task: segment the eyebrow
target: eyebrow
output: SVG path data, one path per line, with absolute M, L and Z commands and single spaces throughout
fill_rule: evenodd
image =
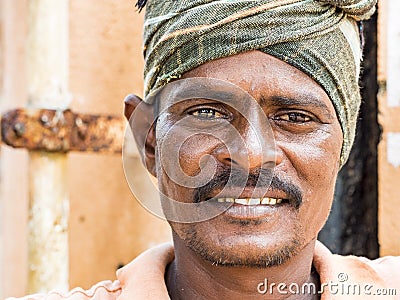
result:
M 274 96 L 267 98 L 261 96 L 260 101 L 260 105 L 275 106 L 291 107 L 292 106 L 298 107 L 302 107 L 306 108 L 311 106 L 315 108 L 315 107 L 321 109 L 326 116 L 330 118 L 333 117 L 329 110 L 328 106 L 322 101 L 314 96 L 310 95 L 305 95 L 300 98 L 296 98 L 283 96 Z

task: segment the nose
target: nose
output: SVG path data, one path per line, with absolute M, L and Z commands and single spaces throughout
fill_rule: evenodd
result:
M 220 146 L 215 149 L 214 154 L 217 160 L 221 163 L 230 166 L 228 167 L 240 168 L 246 170 L 261 168 L 262 169 L 273 168 L 282 161 L 282 157 L 281 152 L 276 150 L 275 142 L 273 133 L 270 127 L 266 128 L 252 126 L 249 124 L 238 129 L 239 134 L 233 134 L 227 135 L 225 139 Z

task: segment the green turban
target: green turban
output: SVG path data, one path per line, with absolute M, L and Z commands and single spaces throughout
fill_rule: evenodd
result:
M 359 91 L 358 80 L 360 70 L 361 52 L 359 33 L 356 21 L 366 19 L 374 13 L 376 0 L 208 0 L 151 0 L 147 3 L 144 27 L 145 84 L 145 102 L 150 93 L 198 66 L 212 60 L 256 49 L 276 57 L 303 71 L 322 86 L 330 98 L 335 108 L 343 133 L 343 142 L 340 162 L 342 166 L 347 159 L 354 140 L 357 117 L 361 99 Z

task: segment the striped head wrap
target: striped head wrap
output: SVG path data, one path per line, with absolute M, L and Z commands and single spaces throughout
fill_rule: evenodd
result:
M 149 99 L 148 95 L 152 92 L 200 65 L 216 59 L 256 49 L 276 57 L 303 71 L 322 86 L 330 98 L 335 108 L 343 133 L 343 141 L 340 165 L 344 165 L 347 159 L 354 140 L 357 117 L 361 101 L 358 84 L 360 70 L 361 50 L 359 34 L 356 21 L 367 19 L 374 13 L 376 0 L 162 0 L 150 0 L 147 4 L 144 28 L 145 86 L 145 101 Z

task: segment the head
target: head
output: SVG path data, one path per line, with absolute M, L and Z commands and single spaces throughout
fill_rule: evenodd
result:
M 359 98 L 357 82 L 359 69 L 359 49 L 352 44 L 354 24 L 346 19 L 346 12 L 336 12 L 337 7 L 316 2 L 314 7 L 304 3 L 304 10 L 308 13 L 318 8 L 322 19 L 314 18 L 309 26 L 300 25 L 304 32 L 294 34 L 296 28 L 289 28 L 289 35 L 271 20 L 283 19 L 276 9 L 275 1 L 235 1 L 236 7 L 224 7 L 224 11 L 235 20 L 226 24 L 237 34 L 225 41 L 215 37 L 228 34 L 215 27 L 211 33 L 204 28 L 191 37 L 192 32 L 178 20 L 163 19 L 168 23 L 149 29 L 146 56 L 147 66 L 145 80 L 147 94 L 144 102 L 137 97 L 127 97 L 126 115 L 129 119 L 134 110 L 141 105 L 148 126 L 135 126 L 133 130 L 147 168 L 158 180 L 159 189 L 162 194 L 178 203 L 189 204 L 208 203 L 207 209 L 220 212 L 202 220 L 191 222 L 177 222 L 173 218 L 169 220 L 174 236 L 202 258 L 216 264 L 231 266 L 266 267 L 284 263 L 315 239 L 329 215 L 338 171 L 347 158 L 354 134 Z M 265 16 L 257 17 L 259 13 L 273 13 L 268 17 L 270 27 L 261 27 L 270 34 L 260 36 L 259 28 L 249 34 L 239 28 L 248 28 L 248 22 L 265 22 Z M 185 91 L 194 91 L 192 96 L 178 98 L 179 90 L 165 88 L 178 78 L 185 81 Z M 193 13 L 195 6 L 188 8 L 183 4 L 169 14 Z M 198 46 L 191 45 L 190 39 L 200 40 L 210 40 L 214 43 L 205 42 L 202 56 Z M 147 26 L 154 25 L 152 12 L 157 11 L 157 4 L 152 4 L 149 9 Z M 174 51 L 160 52 L 171 38 L 177 46 Z M 203 20 L 205 24 L 215 24 L 227 20 L 222 16 L 212 16 L 212 22 Z M 333 42 L 348 46 L 335 50 L 329 49 Z M 291 11 L 293 3 L 302 1 L 287 1 L 286 14 Z M 194 84 L 201 81 L 218 83 L 199 87 Z M 194 53 L 195 59 L 185 58 L 184 53 Z M 221 1 L 202 1 L 211 6 Z M 185 31 L 183 42 L 178 35 Z M 169 206 L 164 201 L 164 209 L 171 210 Z M 372 6 L 361 14 L 369 14 Z M 335 24 L 326 24 L 326 17 Z M 253 43 L 250 49 L 243 47 Z

